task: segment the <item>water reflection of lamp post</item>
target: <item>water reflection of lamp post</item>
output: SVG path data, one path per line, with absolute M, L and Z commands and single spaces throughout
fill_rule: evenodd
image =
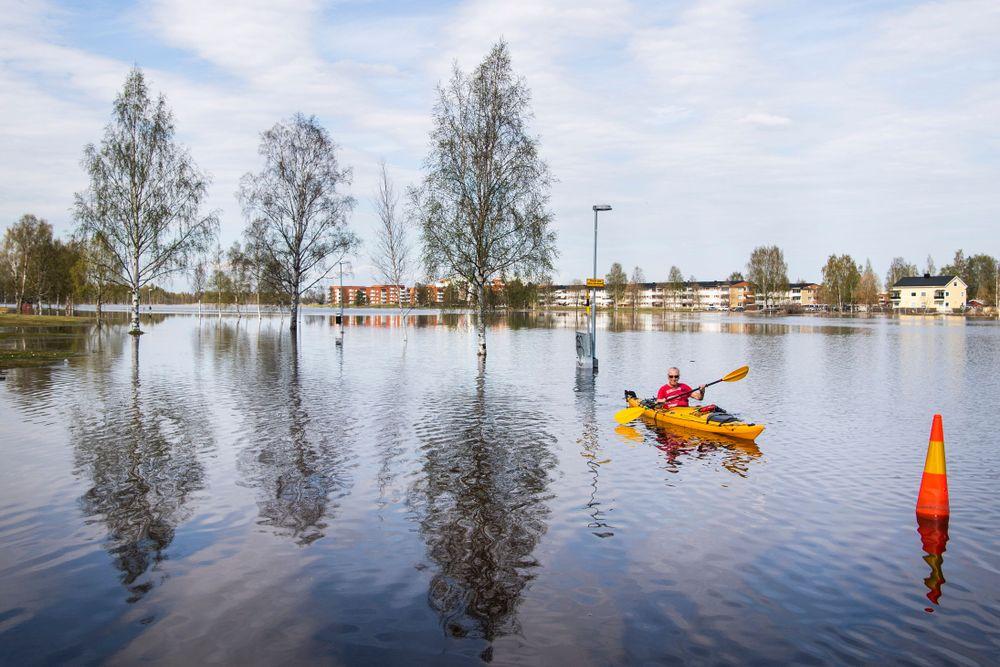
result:
M 594 373 L 598 368 L 598 361 L 596 357 L 596 287 L 591 287 L 590 294 L 590 317 L 591 321 L 590 332 L 590 339 L 592 366 Z M 594 240 L 593 279 L 597 281 L 597 242 L 598 220 L 598 212 L 603 211 L 612 211 L 612 206 L 605 204 L 603 205 L 594 205 L 592 208 L 594 212 Z

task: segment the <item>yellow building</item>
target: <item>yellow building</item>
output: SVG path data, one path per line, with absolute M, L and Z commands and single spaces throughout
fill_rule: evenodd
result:
M 903 277 L 892 286 L 890 297 L 893 308 L 899 310 L 917 310 L 947 313 L 964 309 L 966 303 L 967 285 L 960 277 L 947 275 L 935 276 L 925 274 L 921 276 Z

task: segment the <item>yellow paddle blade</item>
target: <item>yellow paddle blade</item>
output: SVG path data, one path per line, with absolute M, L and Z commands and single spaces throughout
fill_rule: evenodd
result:
M 615 420 L 620 424 L 625 424 L 634 420 L 641 416 L 644 411 L 644 407 L 638 406 L 624 409 L 617 412 L 614 416 Z
M 746 377 L 749 371 L 749 366 L 744 366 L 731 372 L 724 377 L 722 381 L 731 382 L 738 381 Z

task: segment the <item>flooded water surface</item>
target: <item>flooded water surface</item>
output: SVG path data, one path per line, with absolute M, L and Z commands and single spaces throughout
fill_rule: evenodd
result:
M 859 319 L 644 316 L 600 323 L 597 376 L 576 369 L 573 313 L 501 319 L 489 331 L 489 359 L 480 367 L 465 315 L 411 316 L 407 343 L 396 316 L 349 315 L 343 348 L 336 346 L 333 316 L 307 314 L 296 338 L 278 318 L 221 319 L 170 313 L 143 323 L 147 334 L 135 341 L 120 324 L 85 330 L 79 347 L 90 352 L 54 366 L 8 370 L 0 394 L 0 664 L 179 663 L 615 664 L 663 662 L 805 664 L 856 662 L 994 664 L 1000 648 L 1000 521 L 997 407 L 1000 403 L 1000 326 L 954 319 Z M 706 399 L 767 428 L 754 444 L 613 421 L 626 389 L 653 396 L 673 364 L 691 385 L 714 380 L 747 363 L 748 378 L 711 387 Z M 933 413 L 943 414 L 952 511 L 949 524 L 918 525 L 914 511 Z

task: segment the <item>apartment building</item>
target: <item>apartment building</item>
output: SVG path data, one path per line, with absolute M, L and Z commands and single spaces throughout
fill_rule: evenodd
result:
M 820 285 L 815 283 L 807 282 L 797 282 L 789 284 L 789 288 L 782 294 L 778 296 L 777 303 L 781 305 L 785 305 L 814 306 L 819 304 L 819 293 Z
M 903 277 L 895 283 L 890 291 L 890 300 L 894 309 L 932 311 L 947 313 L 957 309 L 964 309 L 967 296 L 967 285 L 961 278 L 951 275 L 931 276 L 925 273 L 923 276 Z
M 359 292 L 363 294 L 362 299 L 367 299 L 367 287 L 363 286 L 342 286 L 336 285 L 329 288 L 330 295 L 329 302 L 333 305 L 339 305 L 343 302 L 344 305 L 355 305 L 357 302 L 357 296 Z
M 409 290 L 403 285 L 374 285 L 366 288 L 366 303 L 369 305 L 398 305 L 401 301 L 406 302 Z

